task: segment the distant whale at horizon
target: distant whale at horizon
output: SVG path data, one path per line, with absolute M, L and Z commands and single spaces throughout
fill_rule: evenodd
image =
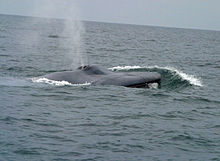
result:
M 43 76 L 43 78 L 45 78 L 56 81 L 66 81 L 72 84 L 79 84 L 90 83 L 93 85 L 111 85 L 128 87 L 139 88 L 148 88 L 149 83 L 158 83 L 160 86 L 161 76 L 159 73 L 153 72 L 116 72 L 110 71 L 106 68 L 94 65 L 89 65 L 85 66 L 82 66 L 78 68 L 74 71 L 70 71 L 58 72 L 53 73 Z

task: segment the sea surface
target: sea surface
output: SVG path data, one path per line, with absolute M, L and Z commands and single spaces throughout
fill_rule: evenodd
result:
M 91 22 L 84 22 L 70 34 L 65 30 L 66 26 L 64 20 L 0 15 L 0 161 L 43 161 L 96 160 L 105 161 L 126 160 L 174 160 L 178 161 L 193 160 L 206 160 L 220 161 L 220 31 L 212 31 L 144 26 Z M 51 72 L 73 70 L 82 64 L 76 62 L 81 58 L 89 64 L 96 64 L 117 72 L 139 72 L 156 71 L 162 75 L 161 87 L 153 86 L 147 89 L 141 89 L 112 86 L 91 86 L 88 81 L 84 84 L 71 84 L 67 82 L 58 82 L 37 78 Z

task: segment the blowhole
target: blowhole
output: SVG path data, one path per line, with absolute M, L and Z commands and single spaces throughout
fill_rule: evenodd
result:
M 89 65 L 84 65 L 86 66 L 81 66 L 77 68 L 80 70 L 85 70 L 89 68 Z

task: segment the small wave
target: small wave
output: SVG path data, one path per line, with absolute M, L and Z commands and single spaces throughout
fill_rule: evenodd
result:
M 44 83 L 57 86 L 82 86 L 91 85 L 91 83 L 85 82 L 87 83 L 79 84 L 72 84 L 66 81 L 56 81 L 45 78 L 32 78 L 32 80 L 31 78 L 32 82 L 37 83 Z
M 47 37 L 52 38 L 59 38 L 59 36 L 57 35 L 50 35 Z
M 109 67 L 110 70 L 117 71 L 129 70 L 144 69 L 157 69 L 166 70 L 170 72 L 175 75 L 179 76 L 182 80 L 186 80 L 187 81 L 192 85 L 198 86 L 202 87 L 203 86 L 201 81 L 200 79 L 195 77 L 194 75 L 190 75 L 183 72 L 173 67 L 168 67 L 152 66 L 143 66 L 145 67 L 137 66 L 118 66 L 110 68 Z
M 156 40 L 152 39 L 148 39 L 144 40 L 141 41 L 143 41 L 156 42 Z

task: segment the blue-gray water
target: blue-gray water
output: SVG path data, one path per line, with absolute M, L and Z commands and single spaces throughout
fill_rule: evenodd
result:
M 84 22 L 85 27 L 84 42 L 84 51 L 90 64 L 97 64 L 119 72 L 131 72 L 156 71 L 162 74 L 162 83 L 161 88 L 140 89 L 110 86 L 70 85 L 57 85 L 34 81 L 33 78 L 57 71 L 72 70 L 71 61 L 65 53 L 73 53 L 74 60 L 74 51 L 70 51 L 72 47 L 65 43 L 69 38 L 62 35 L 63 20 L 56 20 L 0 15 L 0 161 L 32 160 L 36 161 L 43 160 L 171 160 L 220 160 L 220 32 L 143 26 L 113 24 L 90 22 Z

